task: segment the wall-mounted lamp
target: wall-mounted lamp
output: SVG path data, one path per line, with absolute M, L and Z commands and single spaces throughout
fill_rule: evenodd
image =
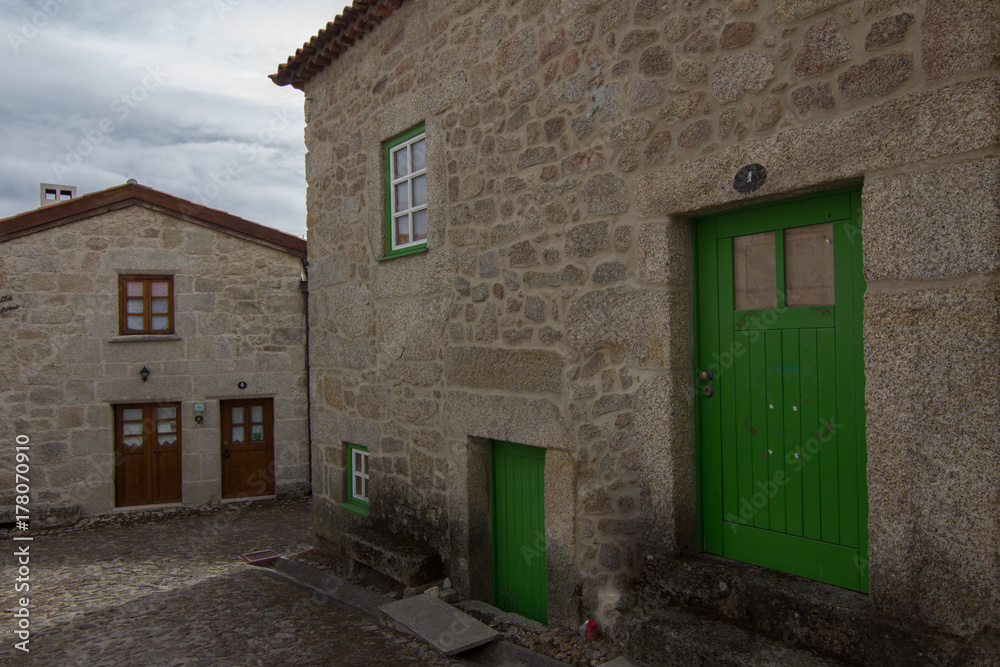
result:
M 150 372 L 148 368 L 144 366 L 139 372 L 139 374 L 143 382 L 147 381 L 150 374 Z

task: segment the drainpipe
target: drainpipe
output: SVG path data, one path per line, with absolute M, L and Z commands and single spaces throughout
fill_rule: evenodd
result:
M 308 479 L 310 494 L 313 495 L 312 484 L 312 439 L 311 416 L 311 384 L 310 353 L 310 336 L 308 290 L 307 259 L 303 259 L 303 266 L 301 275 L 300 290 L 303 294 L 304 299 L 305 363 L 307 402 L 307 423 Z

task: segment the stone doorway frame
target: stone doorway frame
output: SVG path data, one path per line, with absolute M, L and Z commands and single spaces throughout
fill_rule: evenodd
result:
M 493 603 L 493 560 L 491 486 L 492 440 L 511 439 L 510 435 L 503 437 L 468 436 L 464 441 L 454 441 L 451 473 L 453 489 L 450 500 L 451 532 L 449 567 L 454 587 L 471 598 Z M 547 595 L 550 626 L 577 627 L 581 613 L 574 594 L 578 575 L 575 556 L 576 517 L 575 512 L 577 465 L 568 449 L 544 447 L 546 451 L 544 472 L 545 484 L 545 523 L 548 588 Z M 537 447 L 529 441 L 521 444 Z

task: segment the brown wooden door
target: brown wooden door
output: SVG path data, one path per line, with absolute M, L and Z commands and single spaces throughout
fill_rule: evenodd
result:
M 270 398 L 227 401 L 221 401 L 222 425 L 222 498 L 232 498 L 274 495 L 273 402 Z
M 179 403 L 133 404 L 115 406 L 115 446 L 116 468 L 115 477 L 116 507 L 180 502 L 182 498 L 181 485 L 181 412 Z

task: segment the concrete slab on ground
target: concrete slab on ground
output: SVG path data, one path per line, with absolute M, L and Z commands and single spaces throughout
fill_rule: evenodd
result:
M 420 638 L 427 642 L 446 655 L 451 656 L 494 641 L 501 634 L 496 631 L 433 595 L 423 594 L 379 606 L 379 611 L 383 621 L 388 626 Z
M 291 582 L 318 593 L 328 600 L 348 610 L 353 611 L 373 621 L 377 621 L 379 616 L 378 607 L 389 600 L 386 597 L 369 589 L 354 584 L 332 574 L 309 566 L 290 559 L 282 558 L 272 564 L 274 573 L 281 575 Z
M 608 662 L 607 662 L 599 667 L 645 667 L 643 664 L 632 659 L 627 656 L 620 656 Z

